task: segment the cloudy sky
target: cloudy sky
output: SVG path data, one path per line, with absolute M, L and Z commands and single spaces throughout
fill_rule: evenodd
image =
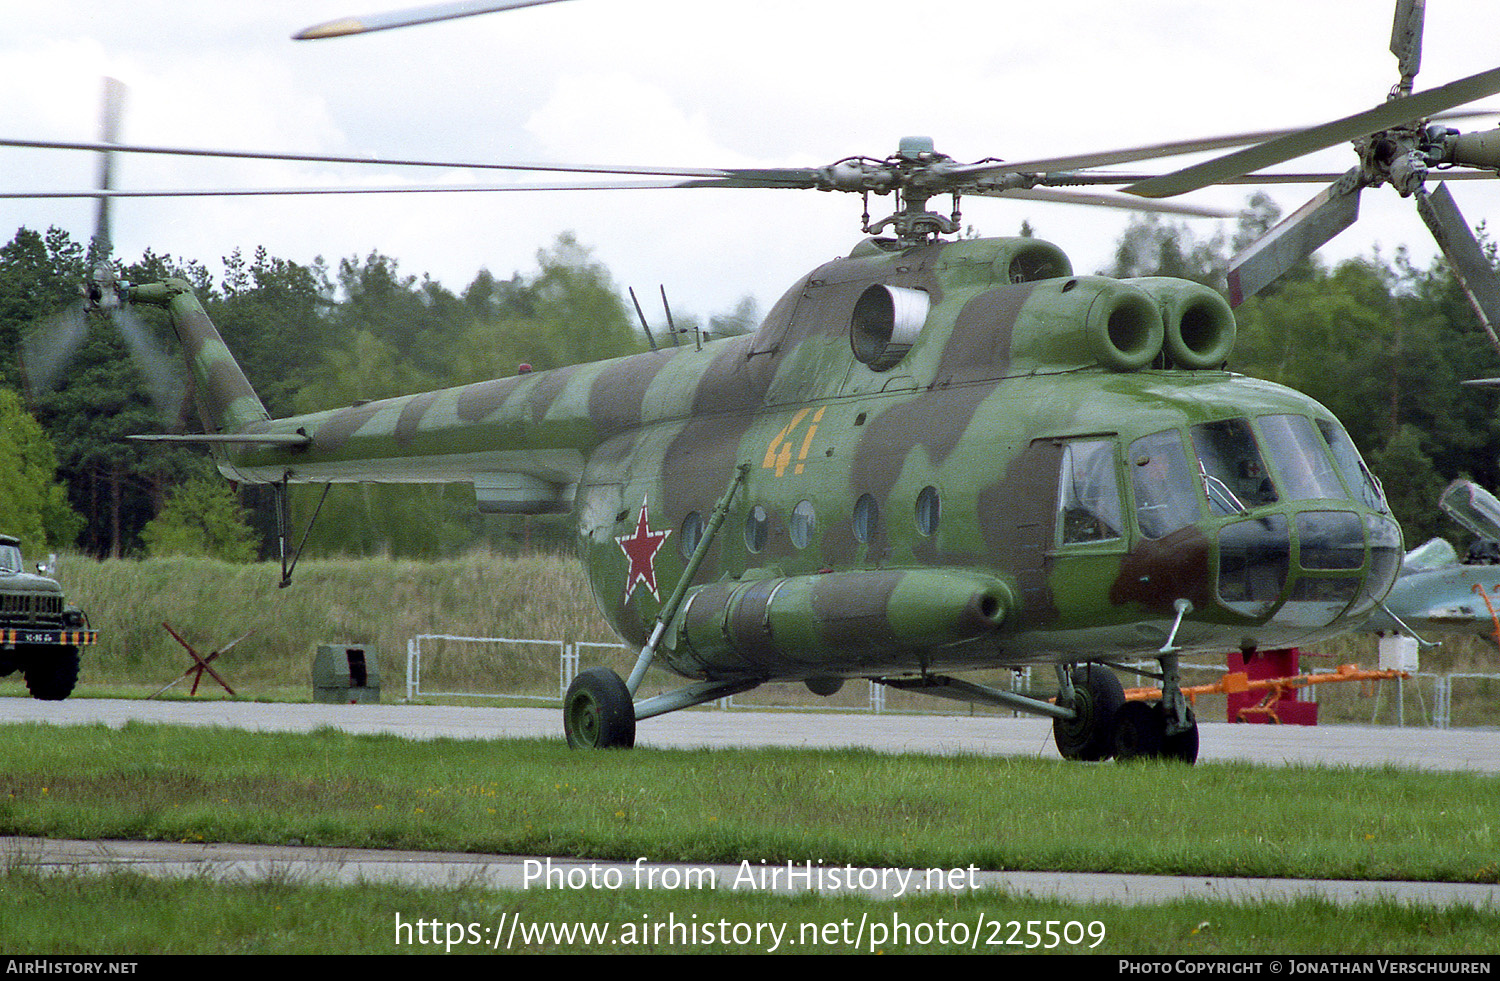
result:
M 157 0 L 105 4 L 94 0 L 0 1 L 6 27 L 0 45 L 0 135 L 31 139 L 96 139 L 100 78 L 110 74 L 129 85 L 123 139 L 142 144 L 487 161 L 546 161 L 731 167 L 824 165 L 849 155 L 887 156 L 903 135 L 924 134 L 957 160 L 1033 157 L 1323 121 L 1378 104 L 1396 79 L 1388 0 L 1259 0 L 1252 4 L 1187 0 L 923 0 L 709 2 L 705 0 L 583 0 L 354 38 L 294 43 L 289 35 L 317 21 L 403 6 L 374 0 L 264 0 L 234 4 Z M 752 294 L 764 311 L 801 272 L 848 249 L 859 237 L 860 199 L 811 191 L 681 190 L 551 194 L 366 196 L 122 201 L 115 210 L 117 252 L 134 259 L 146 247 L 209 265 L 238 246 L 302 261 L 383 252 L 457 290 L 483 267 L 502 277 L 532 268 L 536 251 L 570 229 L 608 265 L 620 285 L 651 292 L 664 283 L 676 308 L 709 315 Z M 116 165 L 121 188 L 248 187 L 493 181 L 486 173 L 130 156 Z M 1013 234 L 1025 219 L 1088 272 L 1102 268 L 1127 218 L 1107 210 L 969 198 L 963 216 L 983 234 Z M 1430 0 L 1420 89 L 1500 65 L 1500 8 L 1470 0 Z M 1409 202 L 1384 189 L 1365 193 L 1362 221 L 1324 250 L 1333 258 L 1408 245 L 1425 260 L 1432 248 Z M 0 183 L 8 190 L 88 188 L 95 166 L 90 154 L 0 149 Z M 0 232 L 57 225 L 85 239 L 92 225 L 91 203 L 0 200 Z M 1466 181 L 1454 191 L 1471 224 L 1500 213 L 1500 188 Z M 1244 202 L 1244 187 L 1199 191 L 1192 201 L 1234 208 Z M 1343 171 L 1354 159 L 1343 147 L 1294 166 Z M 1316 192 L 1311 186 L 1275 190 L 1286 211 Z M 1205 236 L 1217 223 L 1194 220 Z

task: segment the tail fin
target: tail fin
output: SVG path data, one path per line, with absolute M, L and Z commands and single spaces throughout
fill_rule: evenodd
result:
M 210 435 L 239 432 L 249 426 L 269 420 L 270 416 L 186 281 L 170 279 L 160 283 L 129 287 L 128 297 L 131 302 L 164 307 L 168 312 L 194 382 L 194 395 L 205 432 Z

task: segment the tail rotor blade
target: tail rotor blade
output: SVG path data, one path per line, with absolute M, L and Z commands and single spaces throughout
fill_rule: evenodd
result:
M 1305 259 L 1325 243 L 1353 224 L 1358 215 L 1360 172 L 1356 167 L 1274 227 L 1231 261 L 1228 279 L 1231 306 L 1237 306 Z
M 1124 191 L 1148 197 L 1173 196 L 1215 184 L 1376 132 L 1422 119 L 1500 91 L 1500 67 L 1403 98 L 1392 100 L 1368 110 L 1300 131 L 1125 187 Z
M 185 390 L 174 368 L 174 360 L 165 352 L 152 335 L 149 329 L 129 307 L 120 307 L 113 312 L 113 322 L 126 342 L 149 393 L 167 425 L 174 425 L 180 417 L 185 397 Z
M 1417 206 L 1421 216 L 1430 229 L 1496 350 L 1500 353 L 1500 339 L 1496 333 L 1495 324 L 1500 322 L 1500 278 L 1463 217 L 1447 187 L 1440 184 L 1436 188 L 1417 195 Z
M 63 371 L 87 335 L 87 317 L 83 304 L 75 303 L 56 314 L 39 322 L 23 340 L 20 346 L 20 359 L 28 391 L 33 398 L 54 388 L 62 376 Z
M 121 121 L 126 90 L 124 85 L 116 79 L 105 77 L 104 84 L 100 136 L 100 144 L 114 144 L 119 142 Z M 102 194 L 97 198 L 96 219 L 94 238 L 96 250 L 100 256 L 108 256 L 112 249 L 112 231 L 110 221 L 110 196 Z M 100 153 L 97 187 L 101 192 L 113 189 L 113 175 L 114 153 L 103 149 Z

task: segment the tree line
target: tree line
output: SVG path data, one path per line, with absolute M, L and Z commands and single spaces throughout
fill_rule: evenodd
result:
M 124 282 L 152 282 L 175 275 L 190 282 L 273 417 L 513 374 L 522 361 L 539 370 L 633 353 L 646 347 L 605 268 L 568 235 L 538 253 L 537 271 L 502 279 L 482 270 L 461 293 L 401 271 L 397 260 L 381 254 L 305 265 L 271 256 L 264 249 L 227 256 L 217 279 L 198 263 L 175 261 L 151 252 L 117 270 Z M 21 528 L 28 549 L 74 548 L 98 557 L 186 551 L 241 558 L 273 552 L 277 516 L 269 493 L 251 487 L 231 496 L 200 448 L 125 440 L 127 434 L 183 430 L 189 402 L 181 389 L 164 393 L 144 379 L 121 331 L 105 329 L 96 317 L 53 385 L 43 385 L 18 355 L 0 362 L 0 414 L 5 420 L 1 450 L 46 457 L 26 472 L 53 474 L 14 507 L 0 494 L 0 528 Z M 336 486 L 307 545 L 310 554 L 438 555 L 478 542 L 543 544 L 564 534 L 554 524 L 480 516 L 462 487 Z M 0 251 L 0 348 L 50 362 L 98 258 L 57 228 L 41 233 L 23 228 Z M 147 333 L 165 345 L 172 337 L 162 310 L 131 308 Z M 293 488 L 293 519 L 307 522 L 318 489 Z M 181 378 L 181 352 L 164 346 L 165 375 Z M 38 429 L 36 439 L 19 429 L 23 417 Z M 728 330 L 735 315 L 725 315 L 717 326 Z M 32 498 L 50 501 L 44 515 Z M 743 303 L 738 316 L 755 316 Z
M 522 361 L 540 370 L 633 353 L 647 346 L 606 269 L 569 235 L 537 253 L 537 271 L 501 279 L 482 269 L 461 292 L 402 271 L 396 259 L 380 254 L 305 265 L 271 256 L 264 249 L 228 256 L 217 279 L 201 265 L 148 253 L 119 270 L 121 280 L 146 283 L 174 275 L 190 281 L 273 417 L 513 374 Z M 1236 310 L 1241 330 L 1230 368 L 1291 386 L 1319 400 L 1342 420 L 1384 486 L 1411 545 L 1443 530 L 1435 499 L 1445 482 L 1461 475 L 1500 490 L 1500 419 L 1490 390 L 1461 387 L 1461 379 L 1500 375 L 1500 364 L 1445 263 L 1418 267 L 1403 249 L 1392 256 L 1371 255 L 1329 267 L 1314 258 Z M 142 379 L 120 330 L 88 329 L 56 385 L 38 384 L 36 367 L 12 356 L 0 364 L 0 530 L 18 534 L 31 552 L 72 548 L 99 557 L 186 552 L 243 560 L 274 554 L 277 519 L 270 493 L 255 487 L 232 493 L 196 447 L 125 440 L 124 435 L 181 427 L 186 394 Z M 568 521 L 478 515 L 468 488 L 455 486 L 340 485 L 331 492 L 308 542 L 308 554 L 438 556 L 483 543 L 493 548 L 563 547 L 573 535 Z M 0 350 L 23 351 L 22 340 L 58 334 L 98 258 L 62 231 L 22 229 L 0 251 Z M 1121 236 L 1107 276 L 1179 276 L 1223 290 L 1229 257 L 1279 218 L 1268 198 L 1251 197 L 1235 231 L 1207 237 L 1153 216 L 1133 220 Z M 710 332 L 733 333 L 755 327 L 756 305 L 750 298 L 709 322 Z M 293 488 L 293 527 L 306 524 L 321 488 Z M 137 311 L 151 337 L 171 338 L 160 310 Z M 180 377 L 180 353 L 167 349 L 171 377 Z

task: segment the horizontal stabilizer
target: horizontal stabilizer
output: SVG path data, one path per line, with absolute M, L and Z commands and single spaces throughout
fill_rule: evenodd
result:
M 272 433 L 260 434 L 245 433 L 241 434 L 144 434 L 127 436 L 129 439 L 146 442 L 162 442 L 216 444 L 282 445 L 286 446 L 309 445 L 312 441 L 311 437 L 305 434 L 276 434 Z

